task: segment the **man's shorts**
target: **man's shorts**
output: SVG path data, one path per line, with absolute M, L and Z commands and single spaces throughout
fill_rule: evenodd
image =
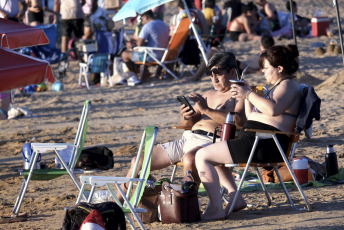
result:
M 63 19 L 62 22 L 62 36 L 72 37 L 72 32 L 74 32 L 74 34 L 77 38 L 81 38 L 83 36 L 84 24 L 84 19 Z
M 131 60 L 134 62 L 143 62 L 144 56 L 144 52 L 133 51 L 132 54 Z M 145 61 L 150 62 L 154 62 L 154 61 L 148 54 L 147 56 L 147 60 Z
M 185 154 L 189 153 L 188 152 L 196 147 L 205 147 L 211 144 L 213 144 L 213 137 L 205 135 L 195 134 L 191 132 L 193 131 L 187 130 L 189 131 L 184 131 L 182 138 L 178 140 L 161 144 L 160 145 L 165 151 L 167 155 L 170 160 L 171 164 L 181 161 Z

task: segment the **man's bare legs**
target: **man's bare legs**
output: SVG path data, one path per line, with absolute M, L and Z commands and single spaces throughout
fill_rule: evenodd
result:
M 206 190 L 209 197 L 209 204 L 207 209 L 203 215 L 201 220 L 216 220 L 225 218 L 227 207 L 225 211 L 222 206 L 222 200 L 220 192 L 220 181 L 229 191 L 236 191 L 234 179 L 228 169 L 221 169 L 219 166 L 215 167 L 217 165 L 224 163 L 234 163 L 229 152 L 227 142 L 219 142 L 201 149 L 197 152 L 196 157 L 196 166 L 199 172 L 200 178 Z M 246 203 L 243 198 L 239 196 L 235 206 L 236 211 L 246 207 Z M 234 198 L 234 194 L 231 192 L 231 193 Z M 231 203 L 228 204 L 230 207 Z
M 203 147 L 198 146 L 190 151 L 186 154 L 185 155 L 182 159 L 182 160 L 184 167 L 184 174 L 185 176 L 187 171 L 191 171 L 194 181 L 197 185 L 197 188 L 200 183 L 201 180 L 200 180 L 196 166 L 195 161 L 195 156 L 197 151 Z
M 65 36 L 62 36 L 61 43 L 61 51 L 62 53 L 66 53 L 68 49 L 68 45 L 69 37 Z

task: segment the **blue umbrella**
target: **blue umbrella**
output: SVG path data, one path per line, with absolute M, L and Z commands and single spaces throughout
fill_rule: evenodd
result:
M 168 2 L 172 1 L 174 0 L 129 0 L 115 15 L 113 18 L 113 21 L 117 21 L 130 17 L 135 17 L 137 13 L 141 14 L 153 8 Z

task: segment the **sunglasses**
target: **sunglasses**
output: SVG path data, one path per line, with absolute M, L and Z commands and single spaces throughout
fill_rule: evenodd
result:
M 222 73 L 223 70 L 226 70 L 226 68 L 215 68 L 211 69 L 207 68 L 206 70 L 206 74 L 210 76 L 212 76 L 212 74 L 218 75 Z

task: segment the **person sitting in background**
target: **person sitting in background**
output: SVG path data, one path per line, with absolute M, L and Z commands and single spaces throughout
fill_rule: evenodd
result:
M 253 2 L 249 2 L 246 6 L 245 11 L 244 13 L 237 17 L 232 21 L 230 22 L 229 29 L 229 36 L 232 41 L 243 41 L 256 40 L 260 40 L 262 36 L 255 34 L 256 28 L 258 27 L 259 23 L 257 15 L 257 7 Z
M 252 91 L 252 90 L 247 82 L 242 86 L 235 84 L 231 86 L 232 97 L 240 100 L 245 100 L 245 112 L 248 120 L 238 134 L 238 138 L 216 143 L 203 148 L 197 151 L 195 160 L 200 179 L 206 190 L 209 197 L 209 205 L 202 217 L 203 220 L 216 220 L 225 218 L 226 214 L 231 206 L 231 201 L 223 210 L 220 189 L 220 182 L 228 191 L 229 197 L 232 202 L 236 191 L 236 185 L 233 177 L 230 173 L 224 174 L 223 169 L 218 165 L 237 163 L 246 163 L 250 154 L 255 138 L 255 132 L 244 131 L 247 129 L 260 129 L 289 132 L 293 132 L 299 111 L 301 97 L 299 91 L 297 83 L 293 79 L 293 74 L 297 71 L 299 66 L 297 61 L 298 51 L 296 45 L 289 45 L 287 46 L 273 46 L 266 50 L 260 55 L 259 64 L 268 83 L 273 85 L 266 95 L 261 96 Z M 279 162 L 283 160 L 273 139 L 264 139 L 259 142 L 253 158 L 252 162 Z M 283 150 L 286 151 L 289 144 L 289 136 L 277 133 L 277 137 Z M 246 202 L 240 194 L 233 211 L 237 211 L 246 207 Z
M 27 8 L 28 12 L 28 20 L 27 24 L 31 26 L 36 26 L 44 23 L 44 17 L 43 4 L 41 0 L 26 0 Z
M 220 20 L 220 11 L 218 7 L 215 3 L 215 0 L 207 0 L 205 3 L 205 7 L 202 11 L 208 23 L 209 27 L 211 27 L 213 23 L 214 17 L 216 17 L 215 25 L 216 23 L 217 25 Z
M 215 128 L 221 126 L 225 121 L 226 116 L 228 112 L 236 112 L 235 117 L 236 125 L 241 126 L 245 123 L 244 106 L 244 100 L 231 98 L 232 94 L 230 92 L 231 84 L 229 80 L 237 78 L 236 71 L 237 68 L 235 56 L 229 52 L 215 54 L 210 60 L 207 67 L 211 73 L 211 80 L 213 85 L 216 89 L 208 90 L 203 96 L 197 93 L 190 94 L 189 97 L 195 104 L 193 107 L 197 113 L 193 113 L 189 108 L 184 105 L 180 105 L 180 124 L 185 127 L 189 127 L 192 129 L 184 131 L 182 138 L 174 141 L 158 145 L 154 147 L 152 155 L 151 166 L 151 171 L 162 169 L 181 161 L 184 163 L 184 173 L 189 170 L 192 172 L 195 182 L 199 184 L 199 179 L 195 165 L 194 157 L 197 150 L 213 143 L 214 133 Z M 136 160 L 135 156 L 131 162 L 131 166 L 127 174 L 130 178 L 132 174 Z M 140 159 L 138 172 L 142 166 L 143 159 Z M 122 187 L 126 193 L 125 186 Z
M 278 14 L 276 9 L 274 5 L 272 3 L 268 2 L 265 0 L 256 0 L 256 4 L 262 7 L 261 11 L 260 12 L 269 20 L 270 24 L 270 29 L 273 31 L 279 30 L 281 28 L 279 24 Z
M 260 70 L 259 62 L 259 58 L 260 54 L 256 57 L 253 57 L 250 59 L 246 61 L 242 62 L 240 62 L 239 66 L 240 70 L 244 70 L 247 67 L 246 73 L 255 73 Z M 275 43 L 273 37 L 264 35 L 261 39 L 260 46 L 260 52 L 262 52 L 267 49 L 273 46 L 274 46 Z
M 158 19 L 154 19 L 154 13 L 150 10 L 145 12 L 141 15 L 141 19 L 143 24 L 143 26 L 134 45 L 135 46 L 145 46 L 152 47 L 165 48 L 168 46 L 169 38 L 169 27 L 162 21 Z M 131 42 L 127 50 L 122 52 L 122 58 L 124 62 L 130 71 L 135 73 L 139 72 L 136 69 L 135 62 L 143 61 L 144 56 L 144 52 L 134 51 L 131 49 L 134 47 L 129 47 L 133 44 Z M 155 58 L 161 59 L 162 55 L 163 55 L 163 51 L 154 51 Z M 149 55 L 146 61 L 154 61 Z M 137 78 L 133 80 L 138 83 Z M 140 79 L 141 81 L 144 79 Z

